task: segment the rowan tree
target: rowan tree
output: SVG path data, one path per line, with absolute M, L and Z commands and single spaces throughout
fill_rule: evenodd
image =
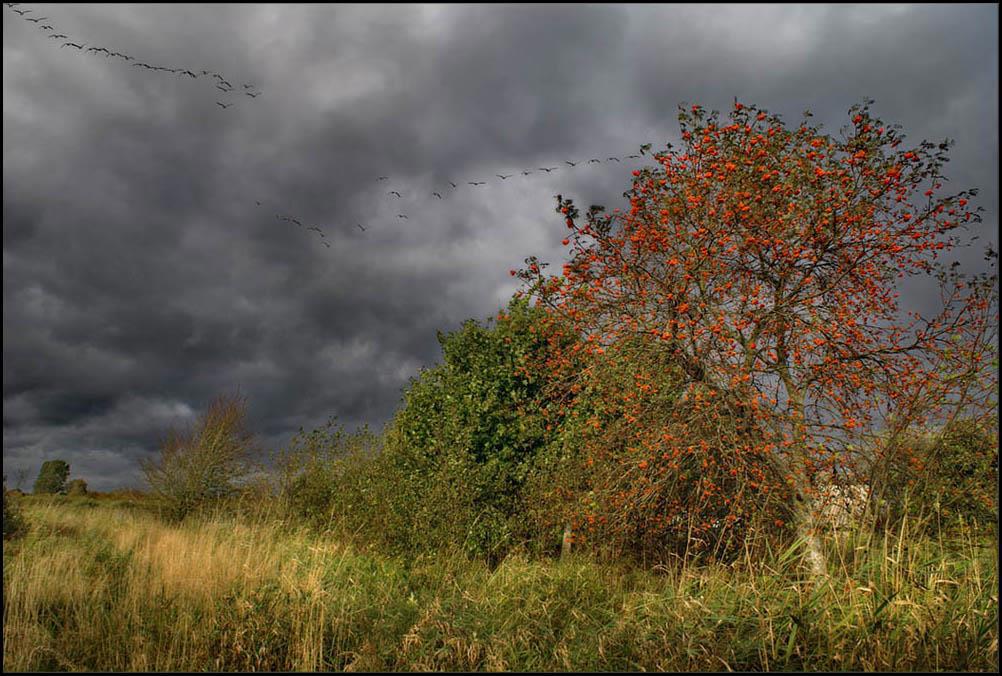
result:
M 943 171 L 951 141 L 904 147 L 900 127 L 887 125 L 871 113 L 870 100 L 849 109 L 851 123 L 833 137 L 806 119 L 789 128 L 778 115 L 736 102 L 726 121 L 698 106 L 680 107 L 681 147 L 653 154 L 654 166 L 636 170 L 626 212 L 592 207 L 583 219 L 572 201 L 558 196 L 558 210 L 566 220 L 570 258 L 559 276 L 546 276 L 535 257 L 519 273 L 531 294 L 559 320 L 571 323 L 582 340 L 575 350 L 600 362 L 628 342 L 640 370 L 670 361 L 678 375 L 676 410 L 659 422 L 642 412 L 655 402 L 649 382 L 639 377 L 629 393 L 600 380 L 598 367 L 569 372 L 567 358 L 552 356 L 549 366 L 570 391 L 592 388 L 616 395 L 624 413 L 627 452 L 614 458 L 616 476 L 627 477 L 614 492 L 622 509 L 656 498 L 663 530 L 699 514 L 689 534 L 705 533 L 747 519 L 751 496 L 785 495 L 786 516 L 776 513 L 776 524 L 792 526 L 807 544 L 812 571 L 824 573 L 824 561 L 815 532 L 816 489 L 822 478 L 853 473 L 864 448 L 869 458 L 908 451 L 895 442 L 905 430 L 997 398 L 997 362 L 991 365 L 991 331 L 998 323 L 996 277 L 969 277 L 941 268 L 941 257 L 960 243 L 959 235 L 982 219 L 970 202 L 976 191 L 945 192 Z M 899 307 L 900 280 L 918 273 L 937 280 L 943 297 L 931 317 Z M 691 490 L 677 490 L 686 481 L 699 484 Z

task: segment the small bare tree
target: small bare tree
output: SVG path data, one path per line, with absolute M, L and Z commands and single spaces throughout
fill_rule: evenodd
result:
M 170 429 L 161 447 L 157 460 L 144 460 L 141 465 L 152 491 L 168 504 L 173 516 L 180 518 L 202 505 L 226 496 L 234 491 L 237 483 L 249 473 L 251 456 L 254 449 L 254 437 L 246 428 L 246 399 L 238 395 L 222 395 L 213 400 L 206 411 L 190 429 Z

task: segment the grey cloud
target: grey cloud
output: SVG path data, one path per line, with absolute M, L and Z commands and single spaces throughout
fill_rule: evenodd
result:
M 726 110 L 734 96 L 779 112 L 792 124 L 807 107 L 832 131 L 844 123 L 847 108 L 867 95 L 876 99 L 875 113 L 903 124 L 911 139 L 952 137 L 958 141 L 948 172 L 957 188 L 979 185 L 987 222 L 981 239 L 998 242 L 998 9 L 990 6 L 665 6 L 61 5 L 41 8 L 65 34 L 160 65 L 221 72 L 238 91 L 223 95 L 211 81 L 157 73 L 64 47 L 4 8 L 4 464 L 7 475 L 24 466 L 33 477 L 42 460 L 61 456 L 96 489 L 138 484 L 138 459 L 151 455 L 167 426 L 187 422 L 214 394 L 239 387 L 249 400 L 256 430 L 271 448 L 333 414 L 349 426 L 387 422 L 409 378 L 440 358 L 436 332 L 494 314 L 517 286 L 506 272 L 530 255 L 559 264 L 565 228 L 553 212 L 555 193 L 619 207 L 634 161 L 567 167 L 562 161 L 631 154 L 641 143 L 677 141 L 676 106 L 684 100 Z M 277 213 L 323 229 L 325 237 L 276 218 Z M 982 264 L 979 251 L 959 257 L 972 271 Z M 243 83 L 255 83 L 262 96 L 252 99 L 240 93 Z

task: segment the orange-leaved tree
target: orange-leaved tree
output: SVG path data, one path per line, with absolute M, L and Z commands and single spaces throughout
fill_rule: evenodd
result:
M 726 121 L 698 106 L 680 108 L 682 147 L 653 154 L 655 166 L 636 170 L 626 212 L 593 207 L 583 219 L 571 201 L 557 197 L 569 231 L 570 258 L 560 276 L 545 275 L 534 257 L 520 273 L 539 303 L 575 328 L 582 342 L 573 349 L 594 359 L 595 368 L 567 370 L 570 360 L 550 359 L 556 382 L 573 392 L 607 390 L 618 402 L 616 434 L 623 452 L 599 460 L 613 462 L 617 485 L 605 493 L 619 514 L 645 504 L 644 532 L 684 528 L 690 538 L 748 520 L 750 505 L 765 494 L 784 498 L 785 517 L 803 539 L 812 571 L 822 575 L 826 566 L 816 533 L 817 490 L 824 477 L 851 475 L 864 450 L 872 460 L 911 426 L 930 423 L 997 396 L 997 361 L 992 365 L 989 335 L 998 322 L 996 278 L 942 273 L 941 257 L 961 242 L 958 236 L 982 219 L 970 202 L 976 191 L 944 192 L 943 168 L 951 144 L 925 142 L 907 149 L 897 126 L 886 125 L 872 114 L 869 101 L 850 108 L 850 122 L 836 138 L 805 120 L 789 128 L 779 116 L 736 101 Z M 908 311 L 899 304 L 900 279 L 925 272 L 943 293 L 932 316 Z M 640 366 L 629 391 L 603 384 L 599 364 L 614 354 Z M 651 381 L 667 358 L 677 373 L 676 398 L 656 416 Z

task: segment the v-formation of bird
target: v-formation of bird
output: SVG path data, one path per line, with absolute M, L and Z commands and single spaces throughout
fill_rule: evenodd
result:
M 233 85 L 220 74 L 213 71 L 205 70 L 195 71 L 154 65 L 137 60 L 132 56 L 103 47 L 87 47 L 87 43 L 69 41 L 69 35 L 61 33 L 50 33 L 47 37 L 51 39 L 65 40 L 59 48 L 70 47 L 82 52 L 96 54 L 103 53 L 106 58 L 115 57 L 131 63 L 131 66 L 143 68 L 148 70 L 174 73 L 180 77 L 186 76 L 192 79 L 203 77 L 210 77 L 216 79 L 215 88 L 226 94 L 241 93 L 252 99 L 261 95 L 260 91 L 253 91 L 255 85 L 247 83 L 241 85 L 241 90 L 235 89 Z M 27 21 L 33 23 L 41 30 L 55 30 L 51 24 L 40 24 L 49 17 L 27 17 L 33 10 L 17 9 L 23 3 L 5 3 L 3 4 Z M 327 248 L 331 247 L 324 232 L 317 226 L 309 226 L 306 230 L 315 231 L 320 237 Z M 302 222 L 292 217 L 275 214 L 278 220 L 292 223 L 301 228 L 305 227 Z M 641 149 L 641 155 L 627 155 L 627 159 L 639 159 L 651 145 L 646 143 Z M 539 167 L 538 170 L 548 174 L 559 169 L 559 167 Z M 469 186 L 478 187 L 486 185 L 486 181 L 466 181 Z M 216 101 L 216 105 L 225 110 L 235 104 Z M 496 174 L 502 182 L 515 175 Z M 399 199 L 403 196 L 396 190 L 387 192 Z M 520 175 L 527 176 L 535 173 L 531 170 L 522 170 Z M 430 194 L 442 201 L 443 195 L 437 191 Z M 568 166 L 572 168 L 581 162 L 564 161 Z M 588 164 L 601 163 L 600 159 L 594 158 L 587 161 Z M 453 190 L 459 187 L 456 182 L 447 181 Z M 407 214 L 397 214 L 398 219 L 409 220 Z M 606 161 L 620 162 L 619 157 L 608 157 Z M 368 230 L 360 224 L 355 225 L 362 233 Z M 389 180 L 389 176 L 378 176 L 379 181 Z M 256 201 L 257 206 L 262 206 L 261 201 Z
M 213 78 L 217 81 L 215 87 L 226 94 L 241 93 L 252 99 L 261 95 L 261 91 L 253 91 L 256 85 L 250 84 L 243 84 L 241 90 L 235 89 L 233 85 L 220 74 L 209 70 L 202 70 L 196 71 L 155 65 L 136 60 L 135 57 L 103 47 L 88 47 L 87 43 L 71 41 L 69 35 L 58 33 L 50 33 L 47 38 L 52 39 L 66 40 L 60 45 L 60 49 L 67 47 L 74 48 L 79 51 L 96 55 L 102 53 L 107 58 L 114 57 L 127 62 L 131 62 L 130 66 L 143 68 L 150 71 L 169 72 L 181 77 L 188 77 L 192 79 L 198 79 L 204 77 Z M 7 7 L 19 15 L 26 21 L 33 23 L 41 30 L 55 30 L 51 24 L 40 24 L 49 17 L 28 17 L 34 10 L 17 8 L 23 3 L 3 3 Z M 217 101 L 217 105 L 224 110 L 235 105 L 232 103 L 224 103 Z
M 627 159 L 641 158 L 650 147 L 650 144 L 646 144 L 641 149 L 641 154 L 634 154 L 626 156 Z M 548 174 L 558 170 L 560 167 L 539 167 L 537 171 L 542 171 Z M 465 184 L 476 187 L 486 185 L 487 181 L 467 181 Z M 496 177 L 503 181 L 515 176 L 515 174 L 495 174 Z M 621 164 L 620 157 L 609 157 L 604 161 L 607 163 L 613 161 Z M 587 161 L 587 164 L 601 164 L 602 160 L 594 158 Z M 523 176 L 529 176 L 535 172 L 531 170 L 524 170 L 519 172 Z M 564 161 L 566 164 L 573 168 L 581 162 Z M 435 191 L 430 194 L 441 200 L 443 197 L 440 192 Z M 388 191 L 387 195 L 395 195 L 398 199 L 402 195 L 396 191 Z M 453 190 L 458 189 L 458 184 L 451 181 L 447 181 Z M 380 176 L 376 179 L 379 181 L 389 180 L 389 176 Z
M 277 219 L 292 223 L 301 228 L 305 227 L 297 219 L 276 214 Z M 641 154 L 633 154 L 625 157 L 629 159 L 640 159 L 649 149 L 651 144 L 645 144 L 641 149 Z M 326 240 L 325 233 L 319 228 L 314 226 L 304 228 L 316 232 L 324 239 L 323 244 L 329 248 L 330 244 Z M 478 187 L 487 185 L 487 181 L 466 181 L 467 185 Z M 386 195 L 399 199 L 403 198 L 402 194 L 395 190 L 386 191 Z M 516 175 L 515 174 L 495 174 L 502 182 Z M 559 169 L 559 167 L 540 167 L 539 171 L 550 173 Z M 606 159 L 605 163 L 612 162 L 622 163 L 620 158 L 612 156 Z M 595 158 L 588 160 L 586 164 L 601 164 L 602 160 Z M 436 191 L 429 193 L 440 200 L 444 199 L 441 192 Z M 457 190 L 460 185 L 452 181 L 447 181 L 453 190 Z M 390 176 L 378 176 L 376 180 L 380 182 L 390 180 Z M 569 167 L 574 167 L 582 162 L 564 161 Z M 529 169 L 520 172 L 523 177 L 535 173 Z M 410 220 L 406 214 L 397 214 L 396 218 L 403 220 Z M 367 228 L 356 222 L 356 227 L 362 232 L 366 232 Z M 257 206 L 262 206 L 262 202 L 256 201 Z

